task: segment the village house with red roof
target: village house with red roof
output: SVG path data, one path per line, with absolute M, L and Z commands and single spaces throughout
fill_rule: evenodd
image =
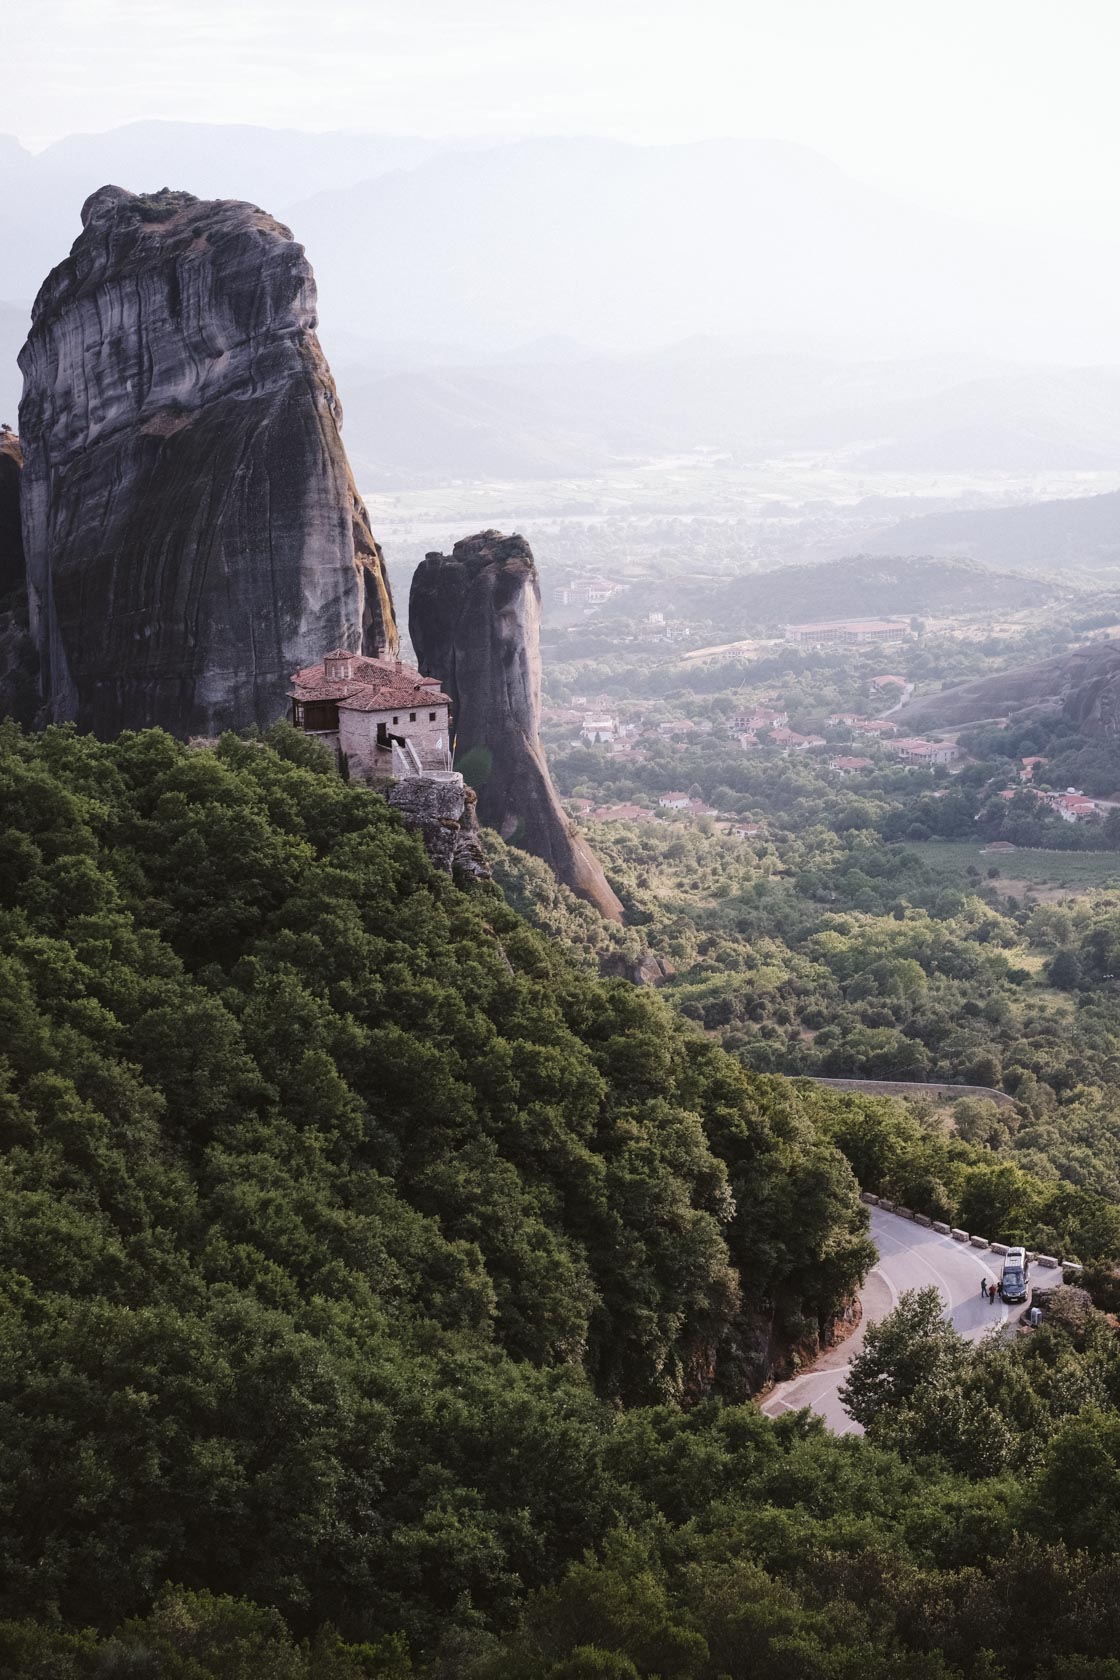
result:
M 786 710 L 761 706 L 757 706 L 730 719 L 731 729 L 745 733 L 752 733 L 761 729 L 785 728 L 788 724 L 789 716 Z
M 824 737 L 816 735 L 804 735 L 787 728 L 773 728 L 770 732 L 770 743 L 787 751 L 805 751 L 816 748 L 823 747 L 827 744 Z
M 625 821 L 639 822 L 652 820 L 652 814 L 647 808 L 631 803 L 608 804 L 596 807 L 589 813 L 591 820 L 598 822 Z
M 885 718 L 877 719 L 863 719 L 852 726 L 855 733 L 867 736 L 885 737 L 896 733 L 896 725 Z
M 1071 823 L 1097 819 L 1101 814 L 1098 805 L 1079 790 L 1070 787 L 1066 792 L 1053 796 L 1047 800 L 1064 821 Z
M 438 776 L 452 773 L 449 700 L 436 679 L 424 677 L 416 668 L 396 660 L 374 659 L 339 649 L 325 655 L 321 662 L 294 672 L 289 692 L 294 726 L 321 740 L 345 761 L 352 778 L 365 781 L 416 776 Z
M 959 757 L 959 749 L 953 742 L 928 740 L 918 737 L 905 737 L 886 743 L 890 751 L 898 755 L 905 763 L 925 765 L 947 765 Z

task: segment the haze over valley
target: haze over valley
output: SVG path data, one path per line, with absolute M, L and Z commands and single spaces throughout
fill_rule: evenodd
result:
M 1113 6 L 751 0 L 369 0 L 48 0 L 4 14 L 0 175 L 0 1676 L 21 1680 L 1119 1680 L 1120 1509 L 1120 209 Z
M 597 518 L 677 512 L 756 518 L 766 558 L 888 547 L 900 516 L 1094 495 L 1120 486 L 1120 349 L 1112 303 L 1120 276 L 1120 247 L 954 220 L 852 179 L 809 148 L 776 141 L 726 141 L 650 147 L 587 138 L 505 142 L 303 133 L 150 121 L 55 142 L 36 154 L 7 141 L 0 176 L 8 258 L 0 285 L 0 410 L 14 419 L 20 388 L 14 357 L 26 333 L 28 300 L 74 238 L 81 201 L 108 180 L 141 191 L 166 183 L 206 196 L 246 198 L 286 221 L 315 259 L 321 335 L 342 394 L 348 450 L 362 488 L 395 527 L 466 518 L 477 501 L 524 522 L 580 509 Z M 779 529 L 764 510 L 783 503 Z

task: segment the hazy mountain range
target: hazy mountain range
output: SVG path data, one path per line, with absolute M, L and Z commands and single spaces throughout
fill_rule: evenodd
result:
M 676 617 L 683 611 L 725 627 L 729 637 L 774 632 L 790 622 L 852 617 L 1006 613 L 1078 597 L 1078 589 L 1055 577 L 1028 576 L 1000 571 L 963 559 L 928 557 L 876 558 L 860 554 L 818 564 L 789 565 L 716 582 L 689 580 L 687 608 L 682 609 L 680 578 L 642 581 L 640 610 L 663 610 Z M 635 590 L 618 595 L 600 611 L 606 620 L 635 617 Z
M 877 356 L 954 348 L 1020 357 L 1074 360 L 1120 357 L 1120 328 L 1113 302 L 1120 273 L 1120 246 L 1096 247 L 971 224 L 912 205 L 856 181 L 807 148 L 785 143 L 730 141 L 641 148 L 602 140 L 531 140 L 434 155 L 415 167 L 292 202 L 284 212 L 315 258 L 326 318 L 358 331 L 383 333 L 388 325 L 409 336 L 499 347 L 557 332 L 603 347 L 648 348 L 697 333 L 732 335 L 761 331 L 815 337 L 823 346 Z
M 621 459 L 709 447 L 746 460 L 793 452 L 843 453 L 868 471 L 1096 470 L 1120 460 L 1120 367 L 1040 365 L 1040 357 L 1120 362 L 1120 249 L 981 227 L 918 207 L 853 180 L 816 153 L 787 143 L 733 141 L 650 148 L 582 138 L 450 145 L 411 137 L 307 133 L 145 122 L 97 135 L 71 136 L 36 156 L 0 139 L 0 232 L 5 252 L 0 305 L 0 417 L 14 417 L 28 301 L 77 234 L 82 200 L 105 180 L 143 190 L 165 185 L 258 202 L 285 218 L 308 250 L 319 280 L 322 336 L 341 388 L 349 450 L 364 484 L 388 487 L 458 477 L 541 477 L 598 472 Z
M 892 525 L 865 545 L 873 552 L 893 555 L 910 554 L 972 557 L 992 565 L 1058 571 L 1120 566 L 1120 492 L 1101 495 L 1045 501 L 1025 506 L 928 514 Z
M 957 220 L 858 182 L 806 147 L 778 141 L 719 141 L 653 147 L 582 138 L 494 142 L 145 122 L 97 134 L 71 136 L 32 156 L 13 139 L 0 139 L 0 209 L 5 237 L 4 297 L 28 299 L 77 234 L 80 203 L 107 180 L 139 191 L 170 185 L 208 196 L 246 198 L 287 219 L 313 257 L 329 325 L 376 338 L 454 342 L 477 352 L 559 333 L 611 348 L 648 348 L 694 334 L 784 333 L 865 355 L 959 348 L 1036 359 L 1120 359 L 1120 324 L 1112 304 L 1120 271 L 1120 242 L 1104 238 L 1098 245 Z
M 332 358 L 343 393 L 349 447 L 366 482 L 386 485 L 443 476 L 545 477 L 599 472 L 620 458 L 677 453 L 706 447 L 745 461 L 795 454 L 845 454 L 850 465 L 876 470 L 935 472 L 1101 470 L 1120 463 L 1120 369 L 1006 368 L 949 356 L 894 361 L 842 362 L 820 357 L 760 354 L 727 339 L 693 339 L 661 351 L 623 356 L 591 354 L 558 361 L 533 350 L 479 365 L 397 367 L 378 371 L 336 351 Z

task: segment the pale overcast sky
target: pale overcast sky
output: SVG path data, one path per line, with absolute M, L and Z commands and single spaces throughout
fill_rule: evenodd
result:
M 1120 121 L 1115 90 L 1120 19 L 1114 0 L 765 0 L 333 0 L 268 0 L 26 0 L 0 9 L 0 126 L 36 149 L 63 135 L 153 117 L 302 128 L 441 135 L 596 133 L 649 142 L 724 136 L 777 137 L 811 145 L 857 176 L 979 218 L 1116 235 L 1120 194 Z

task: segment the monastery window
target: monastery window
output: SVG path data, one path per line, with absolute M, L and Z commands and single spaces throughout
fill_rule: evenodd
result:
M 411 711 L 409 715 L 409 721 L 416 721 L 417 715 L 415 711 Z
M 305 702 L 302 709 L 301 723 L 303 728 L 311 732 L 337 730 L 339 726 L 338 710 L 337 703 L 330 701 Z
M 436 721 L 437 713 L 433 711 L 429 713 L 429 721 Z
M 399 723 L 399 717 L 395 714 L 392 719 L 393 724 L 395 725 Z

